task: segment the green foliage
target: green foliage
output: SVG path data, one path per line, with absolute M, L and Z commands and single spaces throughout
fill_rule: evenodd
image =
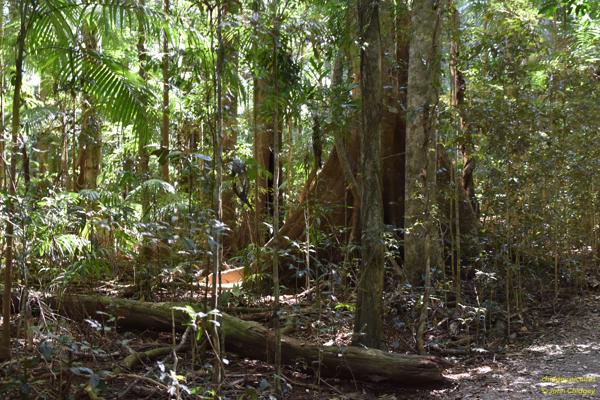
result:
M 598 210 L 598 188 L 597 161 L 599 156 L 597 131 L 600 121 L 593 110 L 599 99 L 597 95 L 600 82 L 595 74 L 599 44 L 597 35 L 598 23 L 588 18 L 592 9 L 591 2 L 576 1 L 560 2 L 546 1 L 537 9 L 528 2 L 515 0 L 507 2 L 490 2 L 485 7 L 469 9 L 464 35 L 466 53 L 460 61 L 467 77 L 465 115 L 468 130 L 475 140 L 477 167 L 476 177 L 488 250 L 480 261 L 488 268 L 481 273 L 498 272 L 498 266 L 504 266 L 515 273 L 550 274 L 554 256 L 559 253 L 566 276 L 579 273 L 568 260 L 567 252 L 577 258 L 589 253 L 589 246 L 595 246 L 597 228 L 592 221 Z M 573 255 L 572 249 L 578 249 L 579 256 Z
M 108 55 L 85 47 L 78 37 L 86 21 L 94 21 L 95 26 L 100 26 L 109 31 L 116 26 L 124 26 L 125 21 L 131 23 L 134 17 L 140 19 L 147 27 L 150 23 L 163 25 L 157 14 L 145 7 L 139 8 L 136 1 L 118 0 L 111 0 L 81 3 L 70 0 L 54 0 L 39 2 L 27 0 L 21 3 L 21 17 L 27 27 L 26 45 L 30 53 L 36 57 L 46 59 L 45 65 L 56 64 L 60 72 L 59 81 L 72 83 L 77 82 L 82 83 L 81 90 L 97 98 L 108 116 L 114 121 L 125 125 L 131 123 L 142 138 L 149 137 L 149 123 L 153 118 L 148 109 L 152 94 L 144 85 L 136 75 L 131 73 L 128 68 Z

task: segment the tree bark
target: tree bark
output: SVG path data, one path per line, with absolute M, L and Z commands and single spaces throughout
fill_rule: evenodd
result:
M 161 150 L 159 158 L 159 161 L 161 173 L 161 179 L 166 182 L 169 182 L 169 121 L 170 117 L 169 82 L 170 77 L 169 70 L 169 47 L 168 38 L 166 30 L 163 30 L 162 47 L 163 54 L 162 59 L 162 77 L 163 81 L 162 100 L 162 118 L 160 130 L 161 134 Z M 170 8 L 170 0 L 164 0 L 164 13 L 169 16 Z
M 429 254 L 433 267 L 437 264 L 439 258 L 427 251 L 438 253 L 435 222 L 436 176 L 436 150 L 437 134 L 435 125 L 440 71 L 439 36 L 441 25 L 440 11 L 441 3 L 436 0 L 414 0 L 413 4 L 412 17 L 412 35 L 410 45 L 407 106 L 406 169 L 405 215 L 404 265 L 408 280 L 411 284 L 419 286 L 423 283 L 426 260 Z M 427 238 L 432 241 L 429 245 L 425 242 Z
M 5 2 L 4 0 L 0 0 L 0 24 L 0 158 L 3 160 L 5 155 L 5 135 L 4 137 L 5 129 L 5 72 L 4 51 L 5 47 L 4 43 L 5 39 L 5 25 L 4 14 Z M 0 160 L 0 188 L 4 190 L 5 186 L 6 170 L 4 162 Z
M 12 109 L 11 144 L 11 154 L 8 178 L 8 196 L 6 202 L 8 220 L 5 229 L 6 240 L 5 257 L 4 282 L 3 305 L 3 329 L 2 340 L 0 344 L 0 360 L 9 360 L 11 357 L 11 348 L 10 344 L 11 332 L 10 328 L 11 310 L 11 297 L 14 263 L 14 217 L 15 211 L 14 198 L 17 192 L 16 172 L 17 162 L 19 155 L 18 139 L 20 126 L 21 88 L 22 90 L 24 52 L 27 29 L 28 8 L 27 4 L 21 4 L 19 9 L 20 27 L 17 39 L 17 44 L 15 54 L 15 72 L 14 91 Z
M 460 16 L 454 0 L 449 0 L 450 25 L 450 41 L 449 62 L 451 82 L 451 104 L 455 109 L 458 120 L 458 147 L 463 163 L 463 171 L 456 189 L 457 195 L 455 200 L 458 207 L 458 224 L 456 230 L 460 232 L 458 244 L 463 254 L 467 259 L 476 257 L 479 252 L 478 240 L 479 228 L 479 205 L 475 195 L 475 189 L 473 177 L 475 162 L 472 156 L 473 146 L 473 140 L 463 107 L 466 85 L 463 73 L 459 68 L 460 46 Z M 438 170 L 449 171 L 453 167 L 446 154 L 438 154 L 438 165 L 445 167 Z M 449 176 L 442 180 L 443 184 L 451 184 Z
M 266 105 L 268 101 L 267 96 L 273 96 L 272 76 L 267 81 L 263 78 L 256 80 L 254 99 L 256 131 L 254 143 L 254 154 L 258 169 L 256 179 L 257 191 L 255 201 L 255 211 L 258 221 L 263 220 L 267 217 L 273 215 L 274 190 L 273 185 L 273 178 L 275 174 L 274 167 L 274 157 L 273 148 L 275 131 L 277 131 L 279 141 L 281 142 L 281 123 L 276 129 L 273 125 L 273 120 L 268 115 L 268 111 Z
M 456 108 L 459 119 L 460 138 L 458 147 L 462 157 L 463 165 L 462 178 L 461 176 L 462 187 L 476 215 L 479 216 L 479 205 L 476 198 L 475 193 L 473 174 L 475 167 L 475 161 L 472 156 L 474 144 L 470 129 L 464 114 L 463 105 L 466 86 L 464 75 L 459 67 L 460 45 L 460 15 L 454 0 L 449 0 L 450 26 L 450 54 L 449 62 L 452 88 L 451 99 L 452 106 Z
M 138 137 L 138 152 L 137 175 L 140 184 L 149 179 L 149 154 L 146 147 L 151 139 L 140 134 Z M 146 63 L 147 65 L 146 39 L 146 32 L 143 20 L 143 15 L 138 15 L 138 41 L 137 46 L 140 78 L 145 82 L 147 78 Z M 142 221 L 148 216 L 150 201 L 150 196 L 145 189 L 141 194 L 142 216 Z M 140 2 L 137 4 L 141 7 L 145 7 L 145 0 L 137 0 Z
M 357 347 L 324 347 L 289 337 L 282 336 L 282 362 L 289 364 L 295 363 L 319 370 L 322 376 L 355 379 L 364 381 L 389 382 L 404 385 L 428 384 L 446 381 L 441 372 L 450 365 L 446 360 L 433 356 L 405 355 Z M 97 311 L 107 312 L 116 318 L 121 329 L 149 330 L 171 332 L 173 328 L 172 317 L 172 307 L 184 305 L 173 303 L 152 303 L 90 295 L 68 295 L 61 298 L 50 298 L 50 303 L 66 316 L 79 320 L 98 317 Z M 272 331 L 255 322 L 241 320 L 223 312 L 221 322 L 227 349 L 242 356 L 270 362 L 274 359 L 275 339 Z M 180 333 L 185 330 L 189 317 L 181 311 L 175 311 L 175 327 Z M 198 305 L 197 310 L 203 310 Z
M 79 175 L 77 181 L 77 187 L 79 190 L 84 189 L 95 189 L 97 186 L 97 180 L 100 173 L 101 160 L 102 156 L 102 144 L 101 125 L 93 96 L 84 93 L 83 97 L 82 114 L 82 123 L 79 141 Z M 99 47 L 96 28 L 91 27 L 89 23 L 85 23 L 82 32 L 83 40 L 88 50 L 97 51 Z
M 279 67 L 278 63 L 279 35 L 279 17 L 278 0 L 273 0 L 272 5 L 272 13 L 274 20 L 272 35 L 272 52 L 273 60 L 272 69 L 274 96 L 276 100 L 274 103 L 273 122 L 273 182 L 272 188 L 273 194 L 273 237 L 277 237 L 279 230 L 280 211 L 279 206 L 280 166 L 280 143 L 281 143 L 279 106 L 277 100 L 279 96 Z M 279 251 L 273 252 L 272 276 L 273 284 L 273 297 L 274 301 L 273 308 L 274 343 L 275 389 L 276 393 L 281 394 L 281 374 L 282 352 L 280 318 L 280 293 L 279 270 Z
M 223 131 L 224 133 L 223 116 L 222 77 L 224 64 L 224 51 L 222 29 L 222 9 L 219 4 L 217 11 L 217 39 L 218 43 L 217 54 L 217 59 L 215 73 L 216 111 L 217 123 L 216 130 L 213 142 L 215 182 L 213 196 L 213 207 L 215 211 L 217 221 L 222 221 L 223 217 L 222 189 L 223 181 Z M 218 314 L 214 313 L 211 317 L 213 323 L 210 334 L 213 339 L 212 343 L 216 358 L 213 368 L 213 380 L 217 383 L 221 383 L 223 376 L 223 366 L 220 361 L 221 357 L 221 332 L 219 318 Z M 215 224 L 211 229 L 211 233 L 215 243 L 212 250 L 213 264 L 212 269 L 213 277 L 219 277 L 221 273 L 223 264 L 223 232 L 221 227 Z M 213 310 L 218 308 L 218 297 L 217 284 L 219 279 L 213 279 L 211 290 Z
M 383 293 L 385 248 L 383 234 L 384 230 L 383 219 L 381 144 L 381 114 L 383 89 L 381 71 L 381 39 L 379 21 L 379 0 L 358 0 L 358 16 L 359 42 L 361 46 L 361 79 L 360 83 L 362 102 L 361 167 L 361 183 L 361 268 L 357 291 L 357 309 L 355 317 L 354 334 L 355 343 L 378 349 L 382 344 L 383 330 Z
M 229 73 L 223 76 L 224 90 L 222 94 L 224 127 L 223 150 L 226 156 L 230 156 L 233 152 L 237 143 L 237 116 L 238 100 L 237 96 L 236 83 L 226 78 L 230 76 L 237 77 L 238 71 L 238 55 L 236 47 L 237 41 L 237 36 L 234 31 L 235 27 L 230 27 L 230 25 L 239 12 L 239 2 L 232 0 L 228 0 L 223 3 L 223 18 L 227 23 L 224 27 L 223 50 L 225 66 L 229 69 Z M 236 213 L 234 191 L 230 188 L 226 188 L 223 193 L 223 206 L 224 222 L 229 225 L 234 226 Z
M 282 143 L 282 120 L 277 121 L 278 127 L 274 126 L 273 112 L 275 103 L 281 100 L 275 92 L 275 80 L 272 65 L 276 63 L 275 59 L 282 57 L 282 49 L 278 48 L 277 54 L 267 50 L 260 50 L 269 48 L 272 40 L 270 30 L 266 31 L 263 14 L 265 14 L 265 10 L 261 9 L 260 2 L 254 2 L 252 11 L 261 17 L 254 23 L 255 33 L 257 35 L 255 52 L 265 52 L 255 59 L 254 94 L 254 156 L 257 168 L 256 181 L 256 189 L 254 207 L 258 233 L 257 238 L 260 245 L 264 244 L 267 236 L 262 222 L 273 215 L 274 193 L 274 179 L 275 173 L 273 148 L 275 140 L 274 134 L 278 135 L 277 140 Z M 281 170 L 277 172 L 282 176 Z
M 384 91 L 382 115 L 382 146 L 384 223 L 398 229 L 403 228 L 404 222 L 405 161 L 406 123 L 405 119 L 406 101 L 406 91 L 408 79 L 408 57 L 410 34 L 410 16 L 408 7 L 404 1 L 400 1 L 396 5 L 386 2 L 381 3 L 381 21 L 382 31 L 391 33 L 382 36 L 383 44 L 382 76 Z
M 60 163 L 58 176 L 57 180 L 61 187 L 68 191 L 69 189 L 69 134 L 67 118 L 67 110 L 64 104 L 61 107 L 62 116 L 61 133 L 62 140 L 61 151 Z

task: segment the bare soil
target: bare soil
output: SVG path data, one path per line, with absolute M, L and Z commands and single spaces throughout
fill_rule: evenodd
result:
M 595 295 L 577 299 L 563 306 L 560 314 L 553 315 L 542 322 L 542 328 L 532 333 L 517 343 L 508 345 L 502 353 L 484 355 L 456 360 L 463 365 L 450 369 L 446 375 L 451 382 L 450 387 L 428 391 L 419 391 L 414 398 L 449 399 L 480 399 L 485 400 L 508 399 L 576 399 L 600 397 L 600 296 Z

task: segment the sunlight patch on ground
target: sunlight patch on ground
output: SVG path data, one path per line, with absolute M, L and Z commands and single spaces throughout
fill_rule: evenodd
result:
M 564 353 L 563 349 L 559 346 L 554 344 L 549 344 L 547 345 L 537 345 L 539 346 L 534 345 L 527 348 L 526 349 L 527 351 L 535 353 L 544 353 L 548 355 L 554 355 L 552 356 L 560 355 Z
M 588 343 L 586 344 L 578 344 L 575 346 L 579 352 L 580 352 L 584 354 L 588 354 L 592 351 L 600 349 L 600 345 L 596 343 Z
M 452 374 L 444 374 L 445 377 L 452 380 L 475 379 L 477 376 L 487 374 L 491 372 L 492 368 L 488 366 L 479 366 L 481 367 L 474 368 L 462 373 Z

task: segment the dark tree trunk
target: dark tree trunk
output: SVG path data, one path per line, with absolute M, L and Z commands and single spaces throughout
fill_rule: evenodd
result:
M 382 191 L 381 138 L 381 116 L 382 106 L 381 39 L 379 21 L 379 0 L 358 0 L 358 13 L 359 41 L 362 45 L 361 52 L 361 79 L 360 84 L 362 100 L 361 169 L 362 177 L 360 184 L 361 190 L 361 268 L 357 290 L 357 308 L 354 329 L 354 342 L 370 347 L 378 348 L 382 345 L 383 329 L 383 307 L 384 255 L 385 251 L 383 233 L 384 233 Z
M 405 119 L 406 101 L 406 91 L 408 79 L 408 56 L 410 33 L 410 17 L 408 9 L 404 1 L 394 6 L 390 3 L 383 3 L 381 19 L 383 32 L 391 32 L 391 34 L 382 36 L 384 53 L 383 64 L 384 106 L 382 112 L 382 132 L 383 191 L 384 223 L 398 229 L 403 228 L 404 222 L 405 161 L 406 123 Z

